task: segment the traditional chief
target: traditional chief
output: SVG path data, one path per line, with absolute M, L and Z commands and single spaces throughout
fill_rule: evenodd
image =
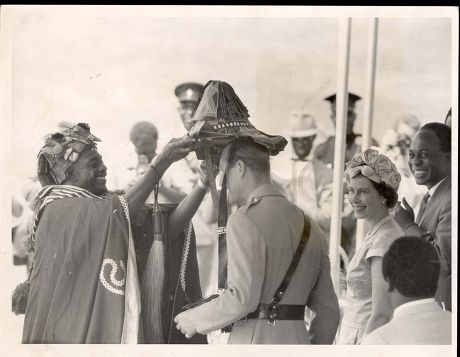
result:
M 143 326 L 140 320 L 140 294 L 136 258 L 130 224 L 165 171 L 172 163 L 184 157 L 196 145 L 191 138 L 174 139 L 169 142 L 146 173 L 130 191 L 123 196 L 111 195 L 106 188 L 106 168 L 96 146 L 99 139 L 91 133 L 89 125 L 62 123 L 61 130 L 46 137 L 46 142 L 38 154 L 38 176 L 43 187 L 35 199 L 35 223 L 29 243 L 33 258 L 28 281 L 16 290 L 13 303 L 17 313 L 26 308 L 22 343 L 142 343 Z M 189 221 L 203 198 L 205 191 L 198 186 L 174 211 L 166 224 L 171 237 L 178 236 Z

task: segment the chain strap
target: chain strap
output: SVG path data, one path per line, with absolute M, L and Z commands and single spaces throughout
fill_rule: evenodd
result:
M 185 239 L 181 262 L 180 273 L 180 281 L 181 287 L 184 293 L 185 298 L 187 303 L 191 303 L 191 301 L 188 296 L 186 292 L 186 282 L 185 277 L 188 258 L 190 250 L 191 238 L 192 230 L 193 226 L 191 220 L 185 232 Z

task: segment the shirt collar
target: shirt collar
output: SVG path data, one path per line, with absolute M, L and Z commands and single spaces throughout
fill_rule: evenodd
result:
M 429 189 L 428 191 L 430 195 L 430 199 L 431 198 L 436 190 L 440 185 L 447 177 L 446 177 L 440 181 Z
M 249 196 L 247 200 L 248 204 L 252 202 L 253 197 L 274 196 L 280 196 L 285 197 L 285 195 L 278 189 L 272 184 L 271 183 L 269 184 L 265 184 L 256 188 Z
M 408 302 L 401 305 L 396 308 L 393 313 L 393 317 L 394 317 L 399 314 L 404 310 L 411 307 L 423 304 L 436 302 L 435 301 L 434 298 L 429 298 L 425 299 L 422 299 Z

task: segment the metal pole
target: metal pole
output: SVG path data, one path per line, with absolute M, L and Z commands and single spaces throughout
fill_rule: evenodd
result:
M 375 80 L 377 53 L 378 29 L 378 18 L 372 18 L 369 22 L 370 31 L 369 32 L 367 63 L 367 81 L 364 106 L 363 128 L 362 137 L 363 138 L 361 150 L 364 150 L 370 148 L 372 144 L 373 109 L 374 101 Z M 366 229 L 363 220 L 358 220 L 356 235 L 356 250 L 359 248 L 366 233 Z
M 336 116 L 336 131 L 334 155 L 333 188 L 333 201 L 331 223 L 331 229 L 329 253 L 331 264 L 331 276 L 336 294 L 340 296 L 340 262 L 339 249 L 341 234 L 342 200 L 343 202 L 343 176 L 345 153 L 346 123 L 347 119 L 348 95 L 348 83 L 351 27 L 351 18 L 340 19 L 339 36 L 339 45 L 337 75 Z

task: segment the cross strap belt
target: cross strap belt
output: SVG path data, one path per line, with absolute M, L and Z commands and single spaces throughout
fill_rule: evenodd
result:
M 261 303 L 255 311 L 250 313 L 246 317 L 246 319 L 272 319 L 276 316 L 276 320 L 304 320 L 305 309 L 305 305 L 295 305 L 279 304 L 275 305 L 271 304 L 265 304 Z

